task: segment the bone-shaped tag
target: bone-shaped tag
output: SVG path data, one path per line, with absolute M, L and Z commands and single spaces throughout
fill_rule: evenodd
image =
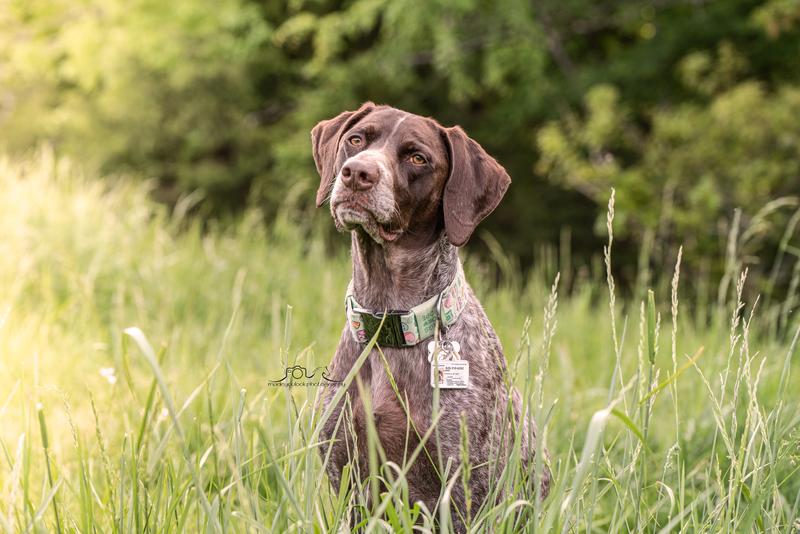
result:
M 460 344 L 456 341 L 445 340 L 435 341 L 435 340 L 428 343 L 428 361 L 432 363 L 435 356 L 440 361 L 457 360 L 461 360 L 460 349 Z

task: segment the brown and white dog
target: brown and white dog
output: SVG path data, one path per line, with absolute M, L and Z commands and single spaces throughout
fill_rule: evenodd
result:
M 328 199 L 336 228 L 351 233 L 353 272 L 349 296 L 365 311 L 401 310 L 398 315 L 446 292 L 463 273 L 456 248 L 465 244 L 480 221 L 495 209 L 512 181 L 505 170 L 459 127 L 445 128 L 433 120 L 387 106 L 366 103 L 358 109 L 321 122 L 312 131 L 313 155 L 321 180 L 316 200 L 319 207 Z M 537 434 L 531 417 L 522 416 L 519 392 L 507 386 L 506 363 L 499 340 L 472 289 L 464 281 L 461 293 L 463 302 L 446 330 L 446 339 L 460 343 L 460 358 L 469 362 L 469 387 L 439 390 L 441 415 L 437 432 L 407 473 L 410 502 L 421 501 L 433 512 L 446 482 L 440 475 L 449 458 L 455 471 L 460 461 L 460 425 L 463 416 L 468 428 L 472 515 L 485 500 L 505 464 L 512 439 L 519 437 L 524 464 L 531 474 Z M 374 348 L 358 373 L 369 398 L 372 413 L 366 415 L 355 380 L 323 428 L 330 480 L 338 488 L 343 467 L 350 462 L 364 478 L 368 473 L 365 418 L 372 415 L 386 459 L 401 466 L 431 425 L 434 390 L 431 383 L 428 342 L 421 327 L 410 335 L 402 324 L 407 339 L 378 337 L 401 398 L 397 397 L 380 354 Z M 358 332 L 359 322 L 349 316 L 330 368 L 330 379 L 342 380 L 351 369 L 373 332 Z M 452 501 L 460 517 L 466 517 L 463 485 L 459 482 L 452 485 Z M 547 495 L 551 474 L 545 467 L 541 476 L 541 495 Z M 327 387 L 321 403 L 326 408 L 337 390 Z M 350 406 L 333 434 L 344 405 Z M 507 416 L 510 404 L 514 418 Z

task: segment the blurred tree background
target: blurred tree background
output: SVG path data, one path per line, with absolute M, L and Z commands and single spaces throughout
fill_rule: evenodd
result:
M 485 227 L 524 266 L 536 261 L 540 245 L 568 247 L 576 265 L 599 252 L 609 188 L 616 187 L 622 258 L 617 264 L 632 266 L 623 276 L 632 284 L 643 262 L 660 271 L 671 271 L 679 244 L 684 246 L 684 264 L 689 273 L 720 273 L 725 269 L 726 241 L 734 234 L 740 256 L 765 286 L 789 283 L 799 255 L 794 232 L 800 213 L 800 0 L 425 0 L 0 0 L 0 150 L 18 154 L 44 143 L 105 173 L 132 172 L 157 181 L 156 195 L 168 203 L 192 191 L 202 192 L 201 212 L 209 217 L 230 213 L 253 201 L 269 215 L 286 206 L 311 219 L 317 178 L 311 158 L 309 131 L 316 122 L 369 99 L 461 125 L 505 165 L 514 180 L 509 196 Z

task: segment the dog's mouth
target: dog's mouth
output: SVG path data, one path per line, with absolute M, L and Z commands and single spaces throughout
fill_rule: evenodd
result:
M 386 242 L 392 242 L 399 238 L 403 231 L 391 228 L 391 226 L 383 224 L 377 224 L 378 232 L 381 238 Z
M 389 243 L 397 240 L 403 234 L 402 229 L 390 222 L 386 221 L 380 219 L 368 209 L 350 202 L 343 202 L 333 206 L 332 210 L 335 224 L 340 231 L 351 231 L 360 227 L 374 240 L 380 244 Z

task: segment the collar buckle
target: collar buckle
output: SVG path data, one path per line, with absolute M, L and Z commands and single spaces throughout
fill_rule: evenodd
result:
M 401 318 L 406 312 L 402 312 L 391 310 L 385 312 L 386 318 L 381 329 L 380 326 L 384 316 L 384 312 L 376 312 L 359 307 L 355 307 L 351 310 L 360 315 L 367 334 L 370 338 L 380 328 L 378 335 L 377 342 L 380 346 L 389 347 L 404 347 L 407 345 L 404 334 Z

